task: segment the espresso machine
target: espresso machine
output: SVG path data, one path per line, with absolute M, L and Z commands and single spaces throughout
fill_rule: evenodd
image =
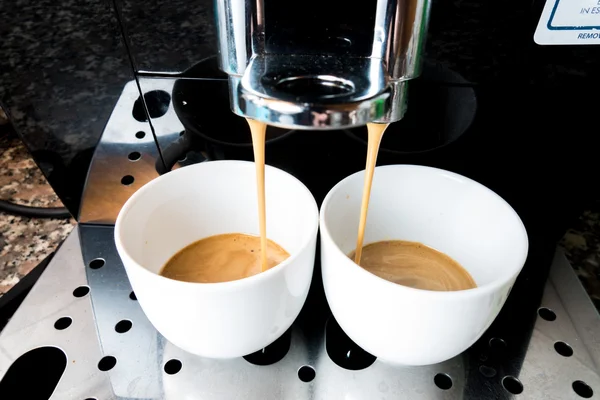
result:
M 46 177 L 78 223 L 51 260 L 5 296 L 0 309 L 9 310 L 10 320 L 0 332 L 0 392 L 16 398 L 86 399 L 510 399 L 563 399 L 596 398 L 600 392 L 600 347 L 597 340 L 600 318 L 561 250 L 555 246 L 568 225 L 597 190 L 593 183 L 598 170 L 594 133 L 594 95 L 600 87 L 593 20 L 562 0 L 501 3 L 470 0 L 379 0 L 353 5 L 336 0 L 294 2 L 222 0 L 163 1 L 118 0 L 80 4 L 64 1 L 60 6 L 26 0 L 5 7 L 0 66 L 0 104 Z M 528 260 L 499 316 L 481 339 L 463 354 L 440 364 L 416 368 L 386 365 L 356 345 L 331 316 L 322 288 L 318 256 L 309 296 L 301 314 L 289 331 L 263 350 L 236 360 L 210 360 L 188 354 L 169 343 L 154 329 L 138 305 L 113 242 L 114 221 L 123 204 L 137 189 L 164 173 L 196 163 L 224 159 L 253 160 L 247 117 L 267 123 L 266 162 L 301 179 L 320 203 L 333 184 L 365 166 L 366 123 L 391 123 L 382 141 L 378 164 L 421 164 L 447 169 L 477 180 L 505 198 L 524 220 L 530 240 Z
M 264 2 L 248 3 L 233 1 L 217 2 L 217 9 L 220 69 L 227 73 L 232 111 L 240 116 L 254 119 L 276 126 L 294 129 L 335 129 L 359 126 L 368 123 L 390 123 L 403 118 L 406 108 L 407 82 L 420 74 L 422 48 L 428 21 L 430 1 L 383 1 L 373 2 L 358 11 L 345 6 L 342 1 L 332 1 L 325 9 L 316 1 L 304 4 L 296 10 L 286 6 Z

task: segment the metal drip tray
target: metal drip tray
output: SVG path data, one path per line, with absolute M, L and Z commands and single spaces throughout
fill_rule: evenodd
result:
M 539 309 L 537 303 L 531 312 L 523 313 L 518 300 L 507 303 L 499 318 L 505 330 L 492 327 L 472 349 L 444 363 L 425 367 L 393 367 L 377 360 L 357 347 L 341 330 L 330 314 L 322 295 L 317 271 L 306 306 L 288 333 L 261 352 L 242 358 L 224 361 L 205 359 L 186 353 L 167 342 L 150 324 L 136 301 L 113 243 L 113 227 L 80 226 L 67 239 L 11 320 L 0 335 L 0 377 L 4 376 L 13 362 L 32 349 L 48 346 L 61 349 L 67 356 L 67 366 L 50 399 L 212 399 L 353 399 L 502 399 L 514 397 L 525 399 L 566 399 L 599 398 L 600 388 L 600 318 L 562 253 L 557 250 Z

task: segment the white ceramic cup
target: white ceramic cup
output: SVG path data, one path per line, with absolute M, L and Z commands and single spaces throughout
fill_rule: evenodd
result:
M 443 170 L 428 167 L 408 165 L 392 165 L 375 168 L 364 244 L 385 240 L 404 240 L 421 242 L 449 255 L 466 269 L 476 281 L 477 288 L 462 291 L 440 292 L 421 290 L 403 286 L 384 280 L 356 265 L 347 255 L 355 248 L 363 187 L 364 171 L 356 173 L 339 182 L 327 195 L 322 205 L 320 218 L 322 275 L 326 296 L 334 316 L 347 335 L 366 351 L 385 361 L 406 365 L 427 365 L 447 360 L 461 353 L 477 341 L 497 316 L 526 260 L 528 249 L 527 233 L 519 217 L 506 201 L 484 186 L 463 176 Z
M 238 161 L 213 161 L 193 165 L 170 172 L 151 181 L 136 192 L 126 203 L 118 215 L 115 228 L 115 242 L 132 287 L 143 310 L 151 323 L 171 343 L 190 353 L 212 358 L 234 358 L 255 352 L 270 344 L 287 330 L 300 312 L 308 293 L 313 271 L 318 223 L 318 209 L 313 196 L 301 182 L 288 173 L 270 166 L 266 167 L 265 176 L 267 215 L 267 236 L 289 252 L 291 256 L 278 266 L 248 278 L 222 283 L 193 283 L 174 280 L 158 275 L 159 271 L 169 258 L 190 243 L 212 235 L 230 233 L 259 234 L 255 163 Z

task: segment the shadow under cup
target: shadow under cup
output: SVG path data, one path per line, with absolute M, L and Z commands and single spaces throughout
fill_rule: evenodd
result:
M 217 234 L 232 233 L 259 234 L 255 163 L 240 161 L 212 161 L 193 165 L 170 172 L 150 182 L 135 193 L 126 203 L 118 216 L 115 228 L 116 246 L 140 305 L 151 323 L 170 342 L 188 352 L 210 358 L 230 358 L 243 356 L 257 351 L 273 342 L 287 330 L 299 313 L 305 301 L 312 277 L 318 224 L 318 208 L 312 195 L 302 183 L 286 172 L 267 166 L 265 173 L 267 216 L 267 236 L 287 250 L 290 256 L 286 261 L 258 275 L 234 281 L 219 283 L 194 283 L 177 281 L 158 275 L 163 265 L 177 252 L 194 241 Z
M 344 179 L 331 190 L 323 202 L 320 219 L 321 239 L 321 264 L 325 293 L 333 314 L 345 333 L 361 347 L 384 361 L 406 365 L 429 365 L 447 360 L 461 353 L 477 341 L 497 316 L 526 260 L 528 249 L 527 233 L 521 219 L 506 201 L 484 186 L 458 174 L 434 168 L 409 165 L 391 165 L 375 168 L 364 244 L 385 240 L 404 240 L 420 242 L 445 253 L 460 263 L 474 278 L 478 288 L 460 291 L 439 292 L 410 288 L 384 280 L 356 265 L 346 255 L 355 249 L 364 179 L 364 170 Z

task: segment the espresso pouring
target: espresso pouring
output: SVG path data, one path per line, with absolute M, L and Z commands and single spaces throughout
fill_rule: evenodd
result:
M 207 283 L 224 282 L 245 278 L 265 271 L 277 265 L 289 257 L 289 253 L 279 245 L 267 238 L 266 225 L 265 168 L 265 138 L 267 125 L 258 121 L 247 119 L 251 131 L 255 160 L 259 223 L 260 237 L 238 233 L 212 236 L 195 242 L 181 250 L 166 263 L 159 274 L 170 278 L 193 282 Z
M 170 259 L 161 271 L 162 275 L 174 279 L 195 282 L 222 282 L 240 279 L 265 271 L 277 265 L 290 256 L 280 245 L 268 239 L 266 228 L 265 165 L 265 136 L 267 124 L 251 119 L 247 119 L 251 131 L 255 161 L 259 224 L 259 237 L 237 233 L 212 236 L 193 243 L 180 251 Z M 354 259 L 355 263 L 372 273 L 391 282 L 419 289 L 442 291 L 463 290 L 476 287 L 474 280 L 460 264 L 447 255 L 420 243 L 401 240 L 384 241 L 363 245 L 372 183 L 381 139 L 389 124 L 368 124 L 368 147 L 366 160 L 365 175 L 356 247 L 349 257 Z

